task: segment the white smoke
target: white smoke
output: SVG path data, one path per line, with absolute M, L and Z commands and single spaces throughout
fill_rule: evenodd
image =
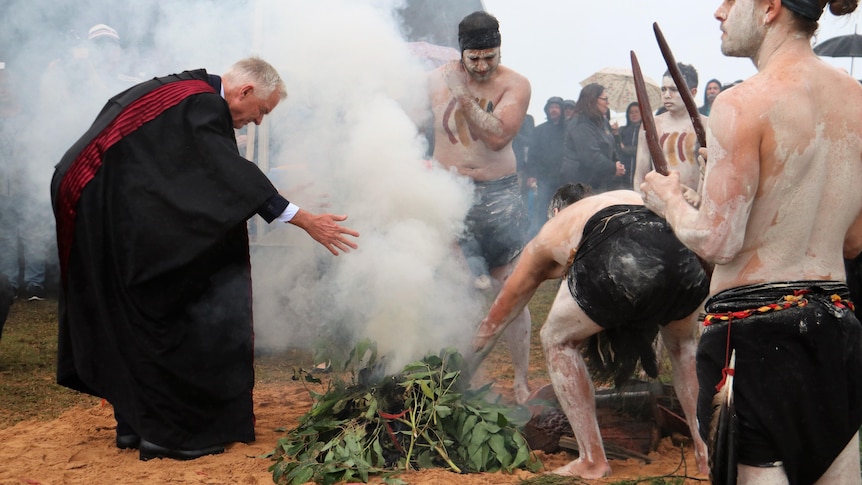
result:
M 394 366 L 449 345 L 465 346 L 482 309 L 483 300 L 470 293 L 469 276 L 452 250 L 472 198 L 471 184 L 425 160 L 426 142 L 416 127 L 428 121 L 428 100 L 422 63 L 410 53 L 393 16 L 400 3 L 394 0 L 239 0 L 234 2 L 206 0 L 117 2 L 106 0 L 82 0 L 56 3 L 45 0 L 10 0 L 2 25 L 17 41 L 14 50 L 0 48 L 7 69 L 31 80 L 20 97 L 33 115 L 34 126 L 21 130 L 29 155 L 27 161 L 42 205 L 37 218 L 52 220 L 48 204 L 48 182 L 61 155 L 84 132 L 107 99 L 140 80 L 201 67 L 217 75 L 240 58 L 257 54 L 275 66 L 286 82 L 289 95 L 261 127 L 254 127 L 246 134 L 259 164 L 288 199 L 312 211 L 350 215 L 345 225 L 360 232 L 359 250 L 335 258 L 297 227 L 276 223 L 268 226 L 255 216 L 251 224 L 256 336 L 256 348 L 267 349 L 314 345 L 321 336 L 337 337 L 346 346 L 361 338 L 372 338 Z M 121 83 L 90 83 L 90 75 L 104 66 L 86 35 L 90 25 L 106 23 L 118 31 L 124 49 L 110 72 L 122 75 Z M 50 74 L 58 68 L 82 70 L 81 80 Z
M 288 84 L 289 98 L 272 118 L 273 138 L 280 141 L 276 164 L 282 188 L 311 185 L 304 193 L 284 195 L 301 204 L 315 204 L 315 195 L 328 194 L 329 212 L 349 214 L 347 225 L 360 231 L 360 250 L 334 259 L 326 252 L 302 242 L 281 252 L 285 257 L 278 264 L 255 265 L 256 328 L 263 345 L 295 345 L 322 328 L 351 333 L 353 338 L 372 338 L 394 366 L 449 345 L 462 345 L 480 316 L 481 303 L 468 292 L 468 277 L 458 259 L 453 257 L 453 246 L 472 198 L 470 184 L 423 160 L 426 140 L 417 133 L 417 123 L 427 122 L 425 74 L 418 59 L 411 56 L 392 19 L 393 3 L 326 1 L 321 2 L 275 2 L 285 15 L 272 15 L 265 24 L 265 32 L 278 32 L 274 39 L 264 35 L 262 54 L 280 68 Z M 281 228 L 280 232 L 296 232 L 296 228 Z M 289 237 L 296 244 L 296 233 Z

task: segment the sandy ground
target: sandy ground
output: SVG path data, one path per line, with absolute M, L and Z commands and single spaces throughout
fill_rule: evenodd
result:
M 57 419 L 50 421 L 25 421 L 0 431 L 0 485 L 130 484 L 273 484 L 268 468 L 273 462 L 263 456 L 273 450 L 286 429 L 297 425 L 299 417 L 310 409 L 312 400 L 300 381 L 260 385 L 255 389 L 256 441 L 249 444 L 233 444 L 221 455 L 209 456 L 188 462 L 160 459 L 142 462 L 135 450 L 119 450 L 114 446 L 115 424 L 110 406 L 94 399 L 92 405 L 72 407 Z M 650 455 L 652 462 L 648 464 L 638 460 L 612 460 L 613 476 L 607 479 L 571 482 L 609 484 L 623 480 L 667 475 L 690 476 L 684 483 L 704 483 L 707 477 L 696 474 L 693 456 L 689 450 L 684 454 L 667 438 L 660 443 L 659 450 Z M 401 479 L 414 485 L 451 484 L 479 485 L 484 484 L 517 484 L 536 475 L 529 472 L 459 475 L 440 469 L 403 473 Z M 538 454 L 548 470 L 563 465 L 576 456 L 564 451 L 552 454 Z M 500 389 L 503 396 L 510 390 Z

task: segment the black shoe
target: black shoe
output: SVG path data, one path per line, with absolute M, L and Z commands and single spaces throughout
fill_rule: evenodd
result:
M 194 450 L 175 450 L 166 448 L 155 444 L 141 438 L 139 445 L 140 455 L 140 460 L 145 461 L 156 458 L 169 458 L 177 460 L 192 460 L 206 455 L 219 454 L 225 451 L 224 446 L 215 446 Z
M 138 449 L 140 441 L 140 436 L 115 408 L 114 415 L 117 423 L 116 430 L 116 446 L 120 449 Z
M 122 449 L 138 449 L 141 440 L 139 436 L 135 434 L 131 434 L 119 435 L 119 433 L 116 437 L 116 444 L 117 448 Z
M 45 298 L 45 292 L 43 287 L 36 285 L 28 285 L 26 289 L 26 293 L 28 297 L 28 301 L 43 301 Z

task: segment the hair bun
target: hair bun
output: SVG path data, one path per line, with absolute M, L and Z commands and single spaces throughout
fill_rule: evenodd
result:
M 854 12 L 857 8 L 859 0 L 826 0 L 826 4 L 829 4 L 829 10 L 833 15 L 840 16 L 846 15 Z

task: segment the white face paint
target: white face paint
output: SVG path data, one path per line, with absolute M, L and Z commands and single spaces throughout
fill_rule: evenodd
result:
M 500 61 L 500 47 L 488 49 L 466 49 L 462 54 L 462 62 L 466 71 L 475 81 L 482 82 L 488 80 L 499 65 Z
M 724 55 L 734 57 L 754 57 L 765 35 L 765 30 L 762 18 L 756 11 L 756 0 L 725 0 L 716 12 L 715 17 L 721 21 L 722 39 L 721 50 Z

